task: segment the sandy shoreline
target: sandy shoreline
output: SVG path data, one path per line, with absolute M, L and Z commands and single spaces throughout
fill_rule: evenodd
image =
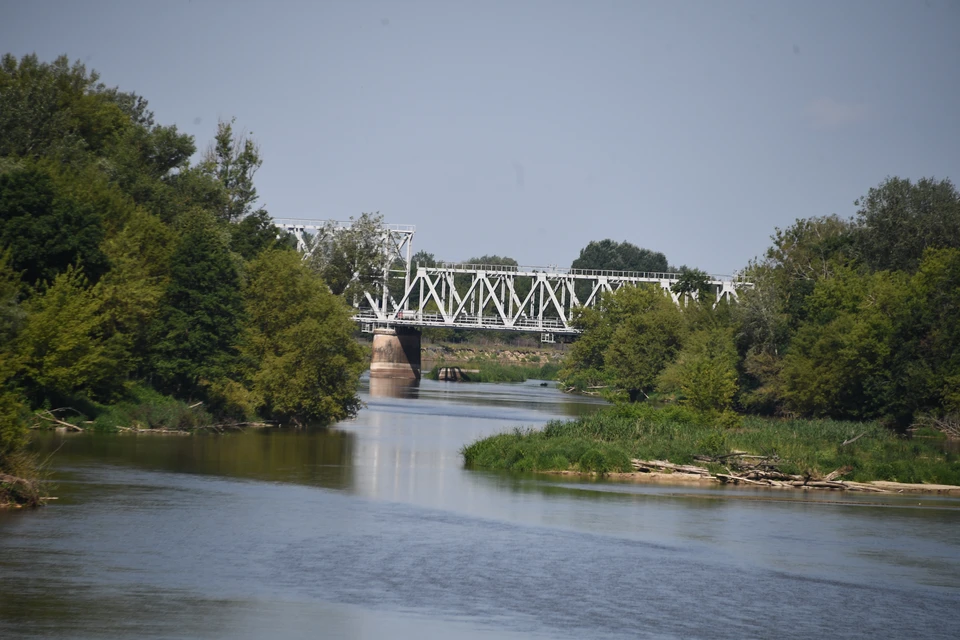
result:
M 641 483 L 687 485 L 712 485 L 725 484 L 716 478 L 706 477 L 696 474 L 656 472 L 615 472 L 602 475 L 603 478 Z M 885 492 L 896 494 L 908 493 L 938 495 L 960 496 L 960 486 L 933 484 L 914 484 L 885 481 L 874 481 L 865 483 Z M 753 485 L 749 488 L 760 488 L 776 490 L 786 489 L 796 490 L 838 491 L 840 489 L 830 489 L 815 487 L 784 487 Z M 598 477 L 597 472 L 582 472 L 570 470 L 542 472 L 552 475 L 591 477 Z

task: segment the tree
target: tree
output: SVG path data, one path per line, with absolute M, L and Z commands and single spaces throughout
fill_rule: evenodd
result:
M 903 404 L 903 379 L 898 370 L 902 362 L 896 355 L 899 331 L 909 323 L 909 288 L 907 276 L 901 273 L 881 273 L 865 275 L 846 268 L 838 270 L 833 277 L 819 281 L 809 299 L 809 317 L 798 328 L 783 361 L 783 399 L 787 409 L 798 414 L 865 420 L 889 414 L 904 419 L 913 412 Z
M 225 239 L 210 216 L 199 213 L 190 219 L 181 239 L 171 258 L 169 282 L 151 326 L 152 357 L 151 363 L 159 388 L 168 393 L 184 398 L 205 397 L 210 385 L 230 375 L 236 366 L 236 344 L 242 327 L 243 309 L 239 278 Z
M 679 393 L 681 403 L 689 405 L 699 411 L 724 411 L 729 410 L 737 390 L 737 368 L 738 356 L 733 340 L 733 328 L 726 327 L 716 329 L 695 331 L 686 340 L 675 361 L 671 362 L 661 373 L 658 379 L 658 390 L 667 393 Z
M 911 279 L 909 308 L 912 312 L 907 319 L 904 330 L 898 337 L 900 370 L 905 380 L 905 395 L 914 399 L 913 408 L 918 411 L 943 412 L 960 417 L 960 323 L 956 322 L 960 314 L 960 248 L 946 249 L 926 249 L 917 272 Z
M 682 312 L 658 287 L 623 287 L 616 292 L 602 294 L 598 309 L 581 309 L 574 315 L 574 324 L 583 332 L 572 346 L 559 376 L 564 383 L 576 386 L 611 384 L 627 393 L 632 401 L 653 392 L 659 374 L 678 352 L 686 331 Z
M 960 195 L 950 180 L 921 179 L 914 184 L 909 179 L 889 178 L 855 202 L 861 208 L 857 211 L 856 248 L 864 263 L 873 270 L 899 270 L 911 272 L 916 271 L 926 248 L 960 248 Z
M 254 175 L 262 164 L 259 146 L 244 132 L 234 135 L 233 127 L 235 117 L 229 122 L 219 122 L 214 142 L 208 147 L 200 166 L 202 171 L 217 180 L 223 187 L 227 195 L 227 200 L 223 207 L 216 212 L 218 219 L 228 222 L 238 222 L 253 211 L 253 206 L 258 197 L 253 181 Z
M 13 270 L 9 252 L 0 252 L 0 474 L 20 475 L 22 454 L 28 443 L 28 429 L 24 419 L 26 408 L 18 391 L 13 384 L 14 377 L 20 368 L 20 361 L 15 348 L 15 340 L 24 323 L 25 315 L 18 302 L 21 285 L 19 274 Z M 0 490 L 0 503 L 4 500 Z
M 170 280 L 171 258 L 177 243 L 177 234 L 157 217 L 137 209 L 120 232 L 103 241 L 103 249 L 112 267 L 97 284 L 95 293 L 101 303 L 100 312 L 103 316 L 103 331 L 106 336 L 120 336 L 130 346 L 130 366 L 136 370 L 149 350 L 150 328 Z
M 676 294 L 683 296 L 690 296 L 697 300 L 707 297 L 710 292 L 709 276 L 702 270 L 682 267 L 679 279 L 671 285 L 671 291 Z
M 231 249 L 241 255 L 245 260 L 253 260 L 262 250 L 275 245 L 290 248 L 281 237 L 278 243 L 279 229 L 273 224 L 273 220 L 265 210 L 260 209 L 249 214 L 237 223 L 230 226 L 231 236 Z
M 352 337 L 354 328 L 350 310 L 342 300 L 332 294 L 321 279 L 307 267 L 296 253 L 269 248 L 250 264 L 245 295 L 245 305 L 249 319 L 241 350 L 245 360 L 252 369 L 248 377 L 261 414 L 303 425 L 311 421 L 327 422 L 340 420 L 354 414 L 360 406 L 356 393 L 360 373 L 367 367 L 364 351 Z
M 84 65 L 78 61 L 71 65 L 67 56 L 60 56 L 52 63 L 41 63 L 34 54 L 26 55 L 18 61 L 12 54 L 5 54 L 0 61 L 0 156 L 15 156 L 27 158 L 53 157 L 62 162 L 82 162 L 87 153 L 100 154 L 109 148 L 130 124 L 130 118 L 112 99 L 115 95 L 106 92 L 96 72 L 88 73 Z
M 605 239 L 600 241 L 591 241 L 581 250 L 578 258 L 573 261 L 570 268 L 577 269 L 607 270 L 645 272 L 666 272 L 668 268 L 668 261 L 663 253 L 641 248 L 627 241 L 618 243 L 610 239 Z
M 388 230 L 384 228 L 382 215 L 378 213 L 363 213 L 356 219 L 350 218 L 350 226 L 341 229 L 334 221 L 329 223 L 317 233 L 314 243 L 315 248 L 308 263 L 323 279 L 335 295 L 343 296 L 350 303 L 358 302 L 366 292 L 375 296 L 380 289 L 384 275 L 388 273 L 394 257 Z
M 105 234 L 101 209 L 88 197 L 74 197 L 63 186 L 56 183 L 51 172 L 39 167 L 19 169 L 0 175 L 0 247 L 7 247 L 11 250 L 14 269 L 23 273 L 24 282 L 31 285 L 51 281 L 71 265 L 80 264 L 91 279 L 97 279 L 108 267 L 107 259 L 99 248 Z
M 614 298 L 619 309 L 612 315 L 620 321 L 615 321 L 610 343 L 604 356 L 605 364 L 612 374 L 615 386 L 626 391 L 632 402 L 644 397 L 654 390 L 658 376 L 665 366 L 674 359 L 681 346 L 685 332 L 682 311 L 656 287 L 625 287 L 616 292 Z
M 103 333 L 103 318 L 100 312 L 100 303 L 81 269 L 69 267 L 40 293 L 25 303 L 26 322 L 17 335 L 17 352 L 20 363 L 18 377 L 22 379 L 29 398 L 35 406 L 47 401 L 57 404 L 76 397 L 107 400 L 122 392 L 127 365 L 122 341 L 105 337 Z
M 435 257 L 435 255 L 424 250 L 418 250 L 412 257 L 411 261 L 412 269 L 416 269 L 418 265 L 423 267 L 432 268 L 437 266 L 438 262 Z

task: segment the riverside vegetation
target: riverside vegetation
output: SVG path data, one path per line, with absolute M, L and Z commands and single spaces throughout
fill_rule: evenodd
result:
M 265 420 L 296 425 L 342 419 L 358 410 L 357 385 L 367 357 L 355 338 L 350 306 L 343 299 L 372 284 L 366 274 L 383 272 L 381 247 L 343 233 L 306 265 L 276 230 L 258 198 L 253 178 L 262 161 L 257 144 L 230 121 L 219 123 L 215 138 L 197 162 L 191 160 L 197 149 L 192 137 L 156 122 L 143 97 L 101 84 L 96 74 L 62 56 L 52 63 L 6 55 L 0 61 L 0 504 L 37 504 L 42 498 L 36 462 L 25 452 L 30 425 L 73 429 L 156 428 L 178 430 Z M 363 214 L 356 233 L 379 225 L 379 216 Z
M 702 271 L 686 269 L 674 289 L 683 304 L 677 305 L 655 288 L 625 288 L 602 297 L 596 309 L 580 309 L 574 320 L 582 334 L 569 350 L 558 378 L 567 390 L 601 392 L 617 406 L 569 423 L 556 422 L 539 431 L 521 430 L 484 439 L 463 449 L 467 466 L 523 470 L 632 471 L 634 458 L 653 458 L 684 464 L 745 452 L 775 461 L 780 473 L 816 478 L 837 472 L 851 479 L 960 484 L 960 456 L 944 441 L 960 436 L 960 229 L 960 197 L 950 180 L 888 178 L 857 201 L 857 215 L 848 221 L 835 215 L 798 220 L 790 228 L 775 231 L 771 248 L 744 270 L 756 287 L 739 291 L 739 303 L 713 306 Z

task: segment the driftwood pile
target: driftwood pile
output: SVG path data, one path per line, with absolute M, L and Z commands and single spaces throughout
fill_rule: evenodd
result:
M 821 478 L 805 475 L 787 474 L 778 470 L 781 460 L 776 456 L 762 456 L 736 451 L 722 456 L 694 456 L 697 461 L 723 465 L 727 473 L 712 473 L 705 467 L 690 465 L 681 465 L 659 460 L 643 460 L 635 459 L 631 460 L 634 470 L 642 472 L 666 472 L 692 475 L 726 484 L 751 485 L 785 488 L 843 490 L 884 493 L 888 492 L 869 484 L 838 480 L 851 471 L 851 467 L 842 467 Z

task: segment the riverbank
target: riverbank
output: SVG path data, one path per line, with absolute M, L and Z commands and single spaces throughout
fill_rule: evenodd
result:
M 541 430 L 520 429 L 480 439 L 461 449 L 467 468 L 590 474 L 639 479 L 672 476 L 671 481 L 726 482 L 756 486 L 788 486 L 794 488 L 842 488 L 845 483 L 901 482 L 893 491 L 904 489 L 904 485 L 935 485 L 960 486 L 960 454 L 946 446 L 945 437 L 931 430 L 901 437 L 877 422 L 857 423 L 826 420 L 779 420 L 747 416 L 728 428 L 716 428 L 714 418 L 680 407 L 655 408 L 644 404 L 614 406 L 573 421 L 551 421 Z M 689 479 L 681 476 L 685 470 L 664 473 L 671 466 L 690 467 Z M 660 469 L 653 463 L 667 463 Z
M 586 478 L 603 478 L 629 482 L 670 485 L 688 485 L 707 486 L 725 484 L 718 479 L 695 474 L 660 472 L 615 472 L 603 474 L 570 470 L 561 471 L 544 471 L 545 474 Z M 884 481 L 874 481 L 867 484 L 874 488 L 878 493 L 917 494 L 960 496 L 960 485 L 928 484 L 921 484 Z M 789 487 L 768 485 L 764 488 L 789 488 L 793 489 L 805 487 Z M 809 486 L 805 489 L 822 489 L 822 487 Z
M 562 349 L 563 345 L 556 345 L 552 348 L 527 348 L 521 347 L 505 348 L 497 346 L 486 347 L 474 345 L 432 344 L 423 346 L 422 363 L 425 378 L 438 380 L 439 370 L 446 367 L 457 367 L 465 371 L 464 382 L 522 382 L 530 379 L 555 380 L 559 371 L 564 353 Z

